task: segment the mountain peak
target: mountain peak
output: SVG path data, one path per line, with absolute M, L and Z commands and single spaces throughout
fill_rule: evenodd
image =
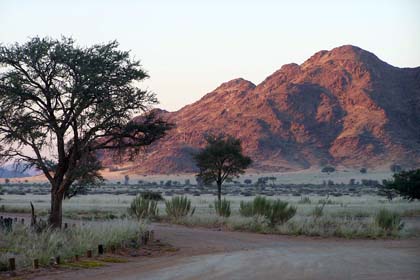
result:
M 331 61 L 344 60 L 356 61 L 368 64 L 387 64 L 380 60 L 377 56 L 372 53 L 361 48 L 353 45 L 342 45 L 344 46 L 336 47 L 329 51 L 325 50 L 322 50 L 316 53 L 303 63 L 303 66 L 316 65 L 328 63 Z
M 256 87 L 253 83 L 249 81 L 242 78 L 237 78 L 224 83 L 223 83 L 218 87 L 214 90 L 217 91 L 224 91 L 228 90 L 229 91 L 245 91 L 250 90 Z

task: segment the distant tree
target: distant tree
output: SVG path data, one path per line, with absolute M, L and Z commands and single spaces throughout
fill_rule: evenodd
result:
M 221 191 L 222 185 L 225 180 L 230 180 L 234 177 L 239 177 L 239 174 L 243 174 L 245 170 L 252 162 L 251 158 L 244 156 L 242 152 L 241 141 L 231 136 L 221 134 L 217 136 L 213 135 L 209 135 L 205 137 L 207 145 L 196 154 L 194 156 L 194 160 L 199 170 L 197 177 L 201 179 L 206 183 L 210 183 L 215 182 L 218 190 L 218 200 L 221 201 Z
M 9 184 L 10 183 L 10 179 L 9 178 L 5 178 L 5 184 Z
M 322 168 L 321 171 L 321 172 L 329 174 L 333 172 L 335 172 L 335 168 L 331 166 L 326 166 Z
M 394 173 L 397 173 L 402 171 L 403 170 L 401 166 L 402 165 L 396 164 L 392 164 L 390 167 L 390 171 Z
M 124 185 L 128 185 L 129 183 L 130 178 L 129 175 L 125 175 L 124 178 Z
M 410 200 L 420 199 L 420 169 L 415 170 L 407 171 L 402 171 L 393 175 L 393 179 L 389 180 L 384 180 L 382 190 L 385 191 L 393 191 L 404 198 Z
M 158 103 L 155 94 L 139 89 L 137 83 L 148 77 L 145 71 L 141 69 L 139 61 L 131 60 L 129 52 L 118 50 L 118 42 L 113 42 L 85 47 L 77 46 L 73 39 L 64 37 L 60 40 L 36 37 L 21 45 L 0 46 L 0 160 L 4 161 L 13 160 L 41 170 L 51 185 L 51 204 L 49 222 L 53 228 L 62 227 L 62 202 L 65 197 L 70 197 L 85 186 L 91 186 L 101 183 L 102 179 L 99 173 L 101 165 L 96 156 L 98 152 L 106 150 L 122 152 L 131 155 L 162 137 L 172 126 L 158 117 L 150 111 L 151 105 Z M 141 118 L 131 121 L 135 114 L 142 114 Z M 33 153 L 24 152 L 29 150 Z
M 250 179 L 246 179 L 245 178 L 244 183 L 248 185 L 252 184 L 252 180 Z
M 367 173 L 367 168 L 364 168 L 364 167 L 360 169 L 360 173 L 364 174 Z

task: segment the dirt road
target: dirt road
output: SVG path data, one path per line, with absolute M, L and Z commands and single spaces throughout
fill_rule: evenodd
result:
M 178 226 L 154 224 L 156 237 L 181 249 L 176 255 L 137 260 L 133 258 L 129 263 L 119 264 L 113 264 L 105 268 L 84 270 L 54 274 L 48 277 L 43 276 L 34 279 L 99 279 L 103 280 L 114 279 L 130 280 L 139 279 L 154 279 L 159 280 L 172 279 L 309 279 L 420 279 L 420 239 L 402 240 L 352 240 L 293 237 L 234 232 L 226 232 L 206 229 L 188 228 Z

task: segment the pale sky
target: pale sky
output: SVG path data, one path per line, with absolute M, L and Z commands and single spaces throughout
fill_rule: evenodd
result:
M 197 100 L 223 82 L 240 77 L 247 79 L 257 84 L 284 64 L 293 62 L 301 63 L 319 50 L 332 48 L 346 44 L 356 45 L 374 53 L 383 60 L 397 67 L 420 67 L 420 0 L 370 1 L 244 1 L 197 1 L 128 1 L 82 0 L 78 1 L 0 0 L 0 42 L 4 44 L 23 42 L 36 35 L 54 37 L 71 36 L 82 45 L 88 45 L 115 40 L 119 41 L 123 50 L 131 50 L 133 56 L 141 61 L 151 78 L 142 85 L 156 93 L 161 103 L 158 107 L 172 111 Z

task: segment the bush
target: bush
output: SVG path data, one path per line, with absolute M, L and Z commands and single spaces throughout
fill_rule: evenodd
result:
M 216 211 L 217 214 L 222 217 L 228 217 L 232 214 L 231 213 L 230 201 L 224 199 L 220 201 L 219 200 L 215 200 L 214 203 L 214 207 Z
M 144 199 L 152 200 L 157 201 L 163 201 L 164 199 L 161 193 L 159 192 L 148 191 L 141 193 L 141 197 Z
M 386 209 L 382 209 L 376 214 L 375 219 L 375 221 L 378 226 L 383 229 L 389 232 L 391 232 L 398 231 L 402 229 L 404 225 L 402 221 L 401 220 L 401 216 L 397 213 Z
M 288 203 L 280 200 L 277 200 L 272 202 L 269 211 L 267 211 L 264 215 L 267 220 L 269 224 L 269 226 L 273 227 L 277 225 L 282 224 L 286 222 L 292 218 L 296 213 L 297 208 L 292 206 L 289 206 Z
M 264 197 L 258 196 L 256 197 L 255 197 L 252 203 L 252 210 L 253 216 L 259 215 L 260 216 L 264 216 L 267 211 L 270 211 L 271 205 L 271 201 Z
M 153 200 L 146 199 L 141 196 L 137 195 L 133 200 L 128 211 L 130 215 L 134 216 L 138 219 L 151 218 L 157 217 L 158 215 L 157 201 Z
M 188 215 L 193 215 L 195 211 L 195 207 L 191 209 L 191 200 L 189 199 L 185 196 L 180 196 L 178 197 L 174 197 L 170 200 L 165 202 L 166 209 L 165 209 L 167 214 L 169 217 L 177 219 Z
M 264 197 L 256 196 L 253 201 L 249 202 L 240 201 L 240 209 L 239 211 L 242 216 L 249 217 L 253 216 L 256 217 L 261 216 L 265 218 L 269 225 L 269 226 L 273 227 L 279 224 L 282 224 L 287 221 L 291 219 L 296 213 L 297 207 L 289 206 L 288 202 L 284 202 L 280 200 L 272 201 Z

